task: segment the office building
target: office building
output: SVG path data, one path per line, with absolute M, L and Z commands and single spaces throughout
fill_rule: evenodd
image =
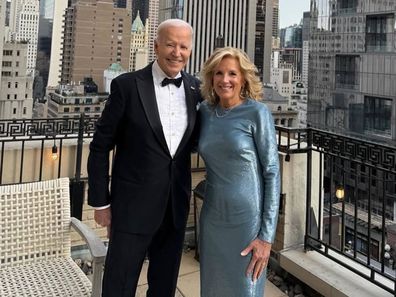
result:
M 271 54 L 273 41 L 273 37 L 275 37 L 279 34 L 274 35 L 274 25 L 275 21 L 273 1 L 265 0 L 258 0 L 256 6 L 256 16 L 255 35 L 255 39 L 254 58 L 253 60 L 257 68 L 261 78 L 264 83 L 269 83 L 271 80 L 271 71 L 270 67 L 271 63 Z M 277 3 L 278 7 L 279 9 L 279 3 Z
M 148 18 L 146 24 L 149 36 L 148 37 L 148 58 L 149 62 L 155 60 L 156 56 L 154 50 L 154 43 L 156 36 L 157 32 L 157 28 L 159 24 L 159 0 L 149 0 L 148 2 L 149 6 L 148 11 Z
M 126 8 L 120 8 L 114 7 L 113 0 L 76 0 L 72 5 L 67 8 L 65 18 L 62 59 L 61 82 L 62 85 L 73 84 L 77 84 L 86 77 L 91 77 L 97 83 L 100 92 L 104 90 L 103 79 L 103 72 L 113 63 L 119 62 L 124 69 L 128 69 L 130 50 L 131 14 Z
M 51 50 L 49 71 L 47 87 L 51 89 L 57 87 L 61 80 L 62 50 L 63 38 L 64 16 L 65 12 L 68 6 L 68 0 L 56 0 L 54 3 L 52 34 L 51 43 Z
M 138 12 L 137 16 L 132 24 L 131 35 L 130 52 L 129 67 L 129 71 L 134 71 L 140 69 L 148 65 L 148 40 L 149 34 L 147 29 L 147 25 L 145 28 Z
M 5 40 L 10 41 L 23 42 L 28 44 L 27 59 L 27 74 L 34 76 L 34 74 L 37 56 L 38 28 L 39 29 L 39 0 L 15 0 L 11 2 L 9 28 L 9 33 Z
M 302 52 L 302 67 L 301 80 L 305 86 L 308 86 L 308 78 L 309 56 L 309 51 L 310 29 L 310 12 L 308 11 L 309 12 L 304 12 L 303 17 L 302 38 L 303 45 Z
M 31 118 L 32 116 L 33 99 L 32 98 L 33 78 L 31 75 L 27 75 L 27 63 L 28 43 L 24 42 L 5 42 L 3 45 L 1 74 L 0 97 L 0 119 L 14 119 Z
M 312 1 L 311 10 L 311 46 L 310 51 L 308 120 L 310 125 L 356 135 L 375 140 L 394 143 L 396 139 L 396 73 L 395 18 L 396 8 L 393 1 L 358 0 L 354 1 L 326 1 Z
M 79 118 L 82 113 L 90 117 L 99 117 L 104 108 L 105 102 L 108 97 L 108 93 L 98 93 L 98 87 L 92 78 L 83 78 L 85 79 L 78 84 L 68 85 L 60 85 L 54 90 L 49 91 L 47 96 L 48 100 L 48 118 Z
M 5 24 L 6 16 L 6 11 L 7 9 L 6 4 L 9 2 L 4 1 L 0 1 L 0 24 Z M 4 30 L 0 30 L 0 70 L 2 69 L 3 50 L 4 40 Z M 3 71 L 0 71 L 0 82 L 1 83 L 2 74 L 1 73 Z M 0 101 L 1 99 L 1 94 L 0 96 Z

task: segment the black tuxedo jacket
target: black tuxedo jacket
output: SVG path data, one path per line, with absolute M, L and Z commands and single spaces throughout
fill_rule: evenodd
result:
M 183 81 L 185 90 L 188 119 L 187 128 L 174 157 L 170 155 L 163 132 L 156 101 L 152 73 L 152 63 L 141 70 L 121 75 L 113 80 L 111 86 L 111 92 L 101 117 L 97 122 L 95 134 L 90 145 L 90 152 L 88 160 L 88 180 L 89 186 L 88 201 L 91 206 L 98 207 L 111 204 L 112 216 L 112 226 L 115 230 L 134 233 L 148 234 L 156 231 L 162 222 L 169 198 L 171 201 L 174 223 L 177 228 L 184 228 L 188 216 L 191 192 L 191 176 L 190 159 L 192 147 L 197 138 L 198 125 L 196 123 L 197 106 L 201 100 L 199 89 L 199 81 L 189 74 L 182 72 Z M 115 147 L 115 154 L 112 165 L 111 187 L 109 192 L 109 152 Z

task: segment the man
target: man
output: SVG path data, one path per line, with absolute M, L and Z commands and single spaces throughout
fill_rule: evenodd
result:
M 95 134 L 91 143 L 88 164 L 89 188 L 89 204 L 95 208 L 95 219 L 98 224 L 109 227 L 109 248 L 106 260 L 103 284 L 103 296 L 108 297 L 135 296 L 136 287 L 144 258 L 147 254 L 149 258 L 147 297 L 173 297 L 175 292 L 191 192 L 191 181 L 190 158 L 196 127 L 196 106 L 201 100 L 198 80 L 182 71 L 191 55 L 193 30 L 189 24 L 181 20 L 171 19 L 159 24 L 155 45 L 157 60 L 141 70 L 121 75 L 112 81 L 111 92 L 102 115 L 98 121 Z M 109 152 L 115 147 L 115 154 L 112 166 L 111 190 L 108 189 L 109 177 Z

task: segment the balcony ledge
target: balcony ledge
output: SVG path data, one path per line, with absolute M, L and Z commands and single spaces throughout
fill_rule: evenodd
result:
M 327 297 L 389 297 L 393 297 L 393 295 L 347 269 L 317 252 L 313 251 L 305 252 L 302 246 L 289 249 L 279 252 L 279 262 L 281 267 L 321 294 Z

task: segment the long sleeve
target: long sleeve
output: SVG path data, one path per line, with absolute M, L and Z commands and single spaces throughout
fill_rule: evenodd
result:
M 263 240 L 272 243 L 275 237 L 279 206 L 280 192 L 280 177 L 279 160 L 275 130 L 271 113 L 268 110 L 265 105 L 262 105 L 257 115 L 255 128 L 253 135 L 258 155 L 262 168 L 262 176 L 264 187 L 262 217 L 262 225 L 258 237 Z
M 125 104 L 123 96 L 121 96 L 120 87 L 117 82 L 117 80 L 113 80 L 111 84 L 111 93 L 107 101 L 103 112 L 96 125 L 96 130 L 94 134 L 92 142 L 90 144 L 90 152 L 88 160 L 88 181 L 89 185 L 88 196 L 88 204 L 94 207 L 100 207 L 110 204 L 109 181 L 109 154 L 112 149 L 114 149 L 120 121 L 121 121 L 125 108 Z

